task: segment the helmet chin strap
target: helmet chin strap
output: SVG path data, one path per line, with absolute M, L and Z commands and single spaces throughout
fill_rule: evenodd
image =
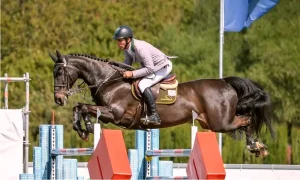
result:
M 128 40 L 129 39 L 131 38 L 125 38 L 126 42 L 125 47 L 126 50 L 126 46 L 127 47 L 130 42 L 131 44 L 131 40 L 129 43 Z M 128 46 L 128 48 L 129 48 L 129 47 Z

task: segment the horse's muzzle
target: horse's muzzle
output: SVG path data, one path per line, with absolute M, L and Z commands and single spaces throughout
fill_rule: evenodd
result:
M 61 106 L 67 105 L 66 104 L 67 100 L 67 96 L 63 93 L 58 92 L 54 94 L 55 103 Z

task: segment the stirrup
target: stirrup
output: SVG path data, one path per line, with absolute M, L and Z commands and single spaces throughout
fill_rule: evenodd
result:
M 148 116 L 148 118 L 146 117 L 141 118 L 140 121 L 145 125 L 149 125 L 147 124 L 151 123 L 155 125 L 160 125 L 161 123 L 161 121 L 158 117 L 157 120 L 150 120 Z M 153 116 L 155 115 L 150 115 Z

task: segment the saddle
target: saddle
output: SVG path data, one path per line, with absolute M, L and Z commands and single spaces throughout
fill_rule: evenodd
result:
M 177 91 L 178 81 L 176 80 L 176 76 L 175 74 L 171 74 L 169 75 L 160 81 L 156 84 L 151 87 L 151 89 L 152 93 L 156 100 L 156 104 L 171 104 L 175 102 L 176 100 L 177 95 Z M 142 96 L 140 91 L 138 87 L 138 85 L 142 78 L 138 78 L 140 79 L 136 79 L 132 84 L 132 94 L 138 101 L 142 100 Z

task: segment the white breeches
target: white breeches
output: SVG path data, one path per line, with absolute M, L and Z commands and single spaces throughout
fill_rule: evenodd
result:
M 172 69 L 172 63 L 169 59 L 168 61 L 168 65 L 167 65 L 154 73 L 144 77 L 139 83 L 138 86 L 141 92 L 142 94 L 146 88 L 150 87 L 158 82 L 171 73 Z

